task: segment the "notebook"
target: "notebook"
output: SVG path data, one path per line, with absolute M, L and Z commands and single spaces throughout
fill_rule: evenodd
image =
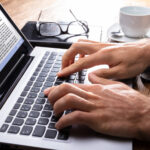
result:
M 74 126 L 66 128 L 59 131 L 55 129 L 55 123 L 58 121 L 59 117 L 56 117 L 53 113 L 53 109 L 47 98 L 43 95 L 43 90 L 54 85 L 59 85 L 65 82 L 72 83 L 77 83 L 86 84 L 88 81 L 87 75 L 90 70 L 83 70 L 79 72 L 73 74 L 68 77 L 64 78 L 59 78 L 55 75 L 60 69 L 62 56 L 66 50 L 62 49 L 43 47 L 37 47 L 33 48 L 16 26 L 0 4 L 0 119 L 0 139 L 1 147 L 6 145 L 14 148 L 23 149 L 31 148 L 40 149 L 52 149 L 71 150 L 75 149 L 82 150 L 84 149 L 89 150 L 93 149 L 96 150 L 100 149 L 107 150 L 132 150 L 132 142 L 128 140 L 106 136 L 99 134 L 84 126 Z M 61 115 L 65 115 L 72 112 L 69 110 L 67 110 Z

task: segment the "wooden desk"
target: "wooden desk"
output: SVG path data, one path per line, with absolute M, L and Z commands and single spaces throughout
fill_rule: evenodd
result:
M 91 1 L 83 0 L 35 0 L 0 0 L 0 1 L 8 12 L 14 21 L 20 29 L 21 29 L 26 22 L 30 20 L 37 20 L 39 14 L 41 10 L 47 9 L 51 10 L 49 14 L 50 21 L 55 20 L 61 20 L 63 21 L 69 18 L 69 13 L 68 8 L 71 8 L 78 18 L 81 19 L 87 20 L 89 24 L 92 24 L 101 25 L 104 30 L 108 28 L 111 24 L 118 21 L 118 16 L 119 8 L 126 5 L 135 5 L 146 6 L 150 6 L 150 0 L 93 0 Z M 149 150 L 150 148 L 150 144 L 147 143 L 149 142 L 143 142 L 135 140 L 133 142 L 133 150 Z

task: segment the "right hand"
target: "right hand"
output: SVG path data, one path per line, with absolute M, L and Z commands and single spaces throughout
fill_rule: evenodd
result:
M 150 47 L 149 40 L 145 39 L 137 42 L 119 44 L 111 43 L 105 43 L 82 41 L 76 43 L 72 45 L 69 49 L 64 55 L 62 61 L 62 69 L 58 74 L 59 77 L 66 76 L 78 71 L 98 65 L 105 64 L 109 65 L 109 69 L 100 69 L 93 72 L 96 76 L 102 77 L 105 78 L 122 79 L 134 77 L 142 72 L 146 69 L 150 63 L 149 59 L 150 57 Z M 81 57 L 75 62 L 74 63 L 74 59 L 77 54 L 80 54 Z M 84 56 L 87 55 L 89 56 Z

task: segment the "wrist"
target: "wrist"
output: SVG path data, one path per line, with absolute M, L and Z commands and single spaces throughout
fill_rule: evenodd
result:
M 140 139 L 138 140 L 142 140 L 149 141 L 150 139 L 150 98 L 148 97 L 146 97 L 146 98 L 143 102 L 145 101 L 146 102 L 143 106 L 143 109 L 141 111 L 139 117 L 140 117 L 139 121 L 140 120 L 138 124 L 137 122 L 137 128 L 136 128 L 137 130 L 135 138 Z

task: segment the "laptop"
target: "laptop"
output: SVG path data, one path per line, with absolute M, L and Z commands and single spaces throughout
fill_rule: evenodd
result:
M 80 150 L 84 149 L 89 150 L 93 149 L 96 150 L 100 149 L 103 150 L 132 150 L 132 142 L 128 140 L 106 136 L 100 134 L 93 131 L 87 127 L 74 125 L 72 127 L 68 128 L 58 131 L 55 128 L 55 124 L 59 118 L 54 116 L 52 107 L 48 100 L 43 94 L 43 90 L 50 86 L 63 84 L 63 82 L 76 83 L 81 83 L 83 84 L 88 82 L 87 75 L 90 70 L 83 70 L 77 73 L 75 73 L 65 78 L 59 78 L 55 75 L 60 69 L 62 56 L 66 50 L 65 49 L 61 49 L 42 47 L 37 47 L 33 48 L 16 26 L 0 4 L 0 148 L 7 146 L 12 148 L 25 149 L 29 148 L 36 149 L 50 149 L 73 150 L 73 149 Z M 63 115 L 71 112 L 66 110 Z

